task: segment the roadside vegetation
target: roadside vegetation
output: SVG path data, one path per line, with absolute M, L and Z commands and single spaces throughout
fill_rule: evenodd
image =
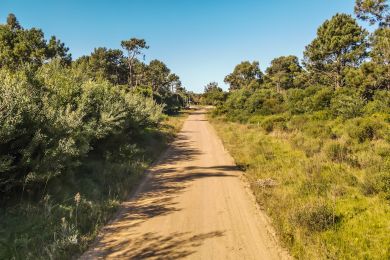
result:
M 147 46 L 145 40 L 132 38 L 121 43 L 127 55 L 120 50 L 96 48 L 92 54 L 73 61 L 67 47 L 53 35 L 47 42 L 41 29 L 24 29 L 14 15 L 9 14 L 6 24 L 0 25 L 0 259 L 58 259 L 69 258 L 82 252 L 96 235 L 99 229 L 115 212 L 123 199 L 127 197 L 145 170 L 161 153 L 180 127 L 186 114 L 179 111 L 186 106 L 192 95 L 181 86 L 179 77 L 171 72 L 163 62 L 154 59 L 148 65 L 136 59 Z
M 223 142 L 238 164 L 246 173 L 258 202 L 269 215 L 281 239 L 294 257 L 301 259 L 388 259 L 390 255 L 389 221 L 390 217 L 390 22 L 388 1 L 357 0 L 355 11 L 357 16 L 378 27 L 371 33 L 362 28 L 352 16 L 338 13 L 318 27 L 317 37 L 305 48 L 302 64 L 296 56 L 285 56 L 274 59 L 264 73 L 260 70 L 258 62 L 242 62 L 224 80 L 231 87 L 226 94 L 214 83 L 207 86 L 202 99 L 203 103 L 217 105 L 211 115 L 211 120 Z

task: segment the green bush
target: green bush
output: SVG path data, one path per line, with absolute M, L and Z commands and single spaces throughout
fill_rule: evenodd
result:
M 323 87 L 318 89 L 315 93 L 313 93 L 305 98 L 305 103 L 307 111 L 308 112 L 312 112 L 321 110 L 329 108 L 333 95 L 333 91 L 331 88 L 327 87 Z
M 376 194 L 380 192 L 384 192 L 386 196 L 387 199 L 390 199 L 390 175 L 384 172 L 374 173 L 376 174 L 367 175 L 365 178 L 361 186 L 362 190 L 362 192 L 366 195 L 372 195 Z
M 331 88 L 315 86 L 313 86 L 303 89 L 289 89 L 286 94 L 286 102 L 288 110 L 293 114 L 297 114 L 317 111 L 328 108 L 333 94 L 333 90 Z
M 351 138 L 356 140 L 361 143 L 367 140 L 372 140 L 375 138 L 379 137 L 381 130 L 386 127 L 382 124 L 381 124 L 379 120 L 377 120 L 370 118 L 360 118 L 350 121 L 348 126 L 347 131 L 349 135 Z
M 260 124 L 263 120 L 265 117 L 266 116 L 259 115 L 255 115 L 257 114 L 250 116 L 248 119 L 248 123 L 253 124 L 255 124 L 260 125 Z
M 44 192 L 41 187 L 52 179 L 71 171 L 80 165 L 81 160 L 92 150 L 97 148 L 98 141 L 121 135 L 125 133 L 130 141 L 135 134 L 146 127 L 154 126 L 159 122 L 163 106 L 158 105 L 151 99 L 113 87 L 110 83 L 86 81 L 81 78 L 69 68 L 65 67 L 57 60 L 41 67 L 35 75 L 26 70 L 15 73 L 5 70 L 0 70 L 0 90 L 2 94 L 0 98 L 0 149 L 0 193 L 3 200 L 22 189 L 34 196 L 35 191 Z
M 261 126 L 267 133 L 271 132 L 276 128 L 285 129 L 286 127 L 285 123 L 287 120 L 285 116 L 281 115 L 273 115 L 268 117 L 267 117 L 261 122 Z
M 286 103 L 288 111 L 289 111 L 293 114 L 297 114 L 304 113 L 306 110 L 303 104 L 303 101 L 305 97 L 305 90 L 303 89 L 288 89 L 286 93 Z
M 335 96 L 331 99 L 330 109 L 334 116 L 340 117 L 345 119 L 357 117 L 362 115 L 364 106 L 365 105 L 363 100 L 360 96 L 355 90 L 346 89 L 342 89 L 335 92 Z
M 367 104 L 364 108 L 364 110 L 365 114 L 371 115 L 377 113 L 385 113 L 390 114 L 390 92 L 385 90 L 379 90 L 375 92 L 375 93 L 372 101 L 368 103 Z
M 250 114 L 252 113 L 264 115 L 269 115 L 279 113 L 284 111 L 283 102 L 283 96 L 280 94 L 270 89 L 260 89 L 253 92 L 250 97 L 246 100 L 245 105 L 245 110 Z
M 309 203 L 298 209 L 297 210 L 293 218 L 297 224 L 311 231 L 323 231 L 333 226 L 339 221 L 340 217 L 334 214 L 334 209 L 324 202 L 318 201 L 319 202 Z
M 239 90 L 233 91 L 228 97 L 226 101 L 223 106 L 223 111 L 225 111 L 228 118 L 234 121 L 238 120 L 243 122 L 247 120 L 248 117 L 247 112 L 245 109 L 246 104 L 247 100 L 251 95 L 253 93 L 249 90 L 245 89 L 241 89 Z

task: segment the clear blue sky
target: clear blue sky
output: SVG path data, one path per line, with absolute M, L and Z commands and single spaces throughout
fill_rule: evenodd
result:
M 96 47 L 120 48 L 120 41 L 132 37 L 144 38 L 151 47 L 146 53 L 146 60 L 159 59 L 166 63 L 171 70 L 179 75 L 185 87 L 196 92 L 202 92 L 204 85 L 211 81 L 218 81 L 224 89 L 223 77 L 231 72 L 236 64 L 244 60 L 258 60 L 263 72 L 273 58 L 283 55 L 296 55 L 301 58 L 304 48 L 315 36 L 318 26 L 337 12 L 353 13 L 354 0 L 221 0 L 75 0 L 39 0 L 35 1 L 19 0 L 0 0 L 0 19 L 3 24 L 8 13 L 13 12 L 25 28 L 35 27 L 42 28 L 47 38 L 51 35 L 56 35 L 68 46 L 74 58 L 90 53 Z

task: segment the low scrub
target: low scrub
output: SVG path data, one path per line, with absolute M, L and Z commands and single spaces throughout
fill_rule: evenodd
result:
M 386 259 L 390 257 L 387 246 L 390 242 L 387 230 L 390 216 L 389 200 L 390 174 L 390 144 L 383 133 L 390 126 L 383 119 L 378 127 L 374 124 L 374 134 L 363 140 L 350 135 L 350 127 L 357 119 L 315 121 L 312 115 L 293 116 L 285 122 L 286 128 L 273 128 L 272 132 L 261 124 L 244 124 L 229 122 L 222 118 L 211 118 L 212 122 L 225 146 L 230 152 L 238 165 L 243 165 L 258 203 L 270 216 L 282 242 L 289 248 L 292 255 L 299 259 Z M 265 180 L 270 180 L 278 185 L 264 185 Z M 260 116 L 258 122 L 266 122 L 267 116 Z M 276 116 L 268 116 L 271 122 Z M 370 119 L 361 118 L 362 123 Z
M 314 203 L 309 203 L 305 205 L 298 209 L 294 216 L 292 221 L 294 221 L 300 226 L 305 228 L 309 231 L 313 232 L 318 231 L 324 231 L 330 228 L 330 227 L 334 227 L 337 222 L 339 222 L 339 216 L 335 215 L 334 209 L 330 206 L 323 202 L 319 201 Z

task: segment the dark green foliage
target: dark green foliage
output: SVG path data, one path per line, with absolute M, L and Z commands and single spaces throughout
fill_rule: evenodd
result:
M 14 15 L 10 14 L 5 25 L 0 25 L 0 68 L 4 67 L 14 70 L 29 63 L 32 67 L 36 68 L 40 66 L 44 63 L 54 58 L 60 59 L 64 63 L 69 64 L 71 60 L 71 56 L 68 52 L 68 48 L 53 36 L 52 36 L 48 44 L 46 40 L 45 40 L 43 32 L 39 29 L 34 28 L 30 29 L 26 29 L 22 28 Z
M 145 96 L 152 98 L 159 104 L 164 105 L 164 113 L 175 113 L 179 110 L 187 105 L 186 102 L 189 98 L 187 91 L 182 87 L 180 79 L 176 74 L 172 73 L 168 67 L 162 62 L 158 60 L 152 60 L 148 65 L 135 59 L 132 62 L 132 78 L 133 82 L 130 91 L 140 93 Z M 127 62 L 127 58 L 123 55 L 122 51 L 103 48 L 96 48 L 90 56 L 84 56 L 76 60 L 73 64 L 74 69 L 79 72 L 85 77 L 93 79 L 96 81 L 109 81 L 113 84 L 125 85 L 129 84 L 129 71 Z
M 386 125 L 385 124 L 381 122 L 380 118 L 357 118 L 352 121 L 348 131 L 349 136 L 359 142 L 363 142 L 367 140 L 369 141 L 374 139 L 375 138 L 380 138 L 385 136 L 381 135 L 382 130 L 386 129 Z
M 249 90 L 245 88 L 246 89 L 241 89 L 234 91 L 230 93 L 225 103 L 222 105 L 220 107 L 217 111 L 221 113 L 225 113 L 227 116 L 233 120 L 237 120 L 244 121 L 246 120 L 248 116 L 245 110 L 247 99 L 251 96 L 252 92 L 252 91 Z
M 164 63 L 156 60 L 147 65 L 134 58 L 146 47 L 144 40 L 122 42 L 122 46 L 134 57 L 125 57 L 120 50 L 97 48 L 90 56 L 83 56 L 73 63 L 64 44 L 53 35 L 48 42 L 40 29 L 23 29 L 15 16 L 10 14 L 5 25 L 0 26 L 0 259 L 68 259 L 84 250 L 100 228 L 109 218 L 139 179 L 145 169 L 161 152 L 175 130 L 163 128 L 160 123 L 164 117 L 163 112 L 176 113 L 186 104 L 187 92 L 181 85 L 179 77 L 171 72 Z M 132 71 L 128 68 L 130 58 Z
M 304 53 L 305 59 L 305 65 L 311 73 L 316 74 L 316 75 L 322 84 L 331 84 L 336 88 L 345 86 L 344 77 L 344 71 L 346 67 L 356 67 L 367 55 L 366 51 L 367 45 L 366 36 L 367 38 L 367 31 L 360 27 L 357 23 L 351 16 L 344 14 L 337 14 L 330 19 L 326 21 L 318 28 L 317 37 L 306 48 Z
M 58 62 L 52 62 L 39 69 L 37 75 L 31 78 L 24 72 L 15 75 L 4 70 L 0 72 L 2 83 L 0 87 L 3 94 L 1 99 L 0 106 L 5 108 L 0 115 L 2 128 L 1 134 L 1 156 L 2 166 L 0 188 L 3 199 L 13 191 L 24 189 L 33 192 L 52 179 L 71 171 L 80 164 L 80 160 L 87 155 L 97 141 L 125 133 L 130 137 L 142 128 L 152 126 L 158 123 L 161 108 L 148 99 L 114 88 L 108 83 L 96 83 L 84 81 L 69 69 L 64 67 Z
M 251 63 L 248 61 L 244 61 L 235 67 L 233 72 L 225 77 L 225 83 L 229 84 L 231 90 L 235 90 L 248 87 L 254 89 L 259 87 L 263 80 L 263 74 L 259 67 L 259 63 L 255 61 Z
M 290 89 L 286 94 L 286 100 L 288 111 L 294 114 L 309 112 L 313 112 L 323 110 L 329 108 L 334 91 L 330 88 L 322 87 L 309 87 L 304 89 Z
M 390 27 L 385 27 L 387 28 L 380 28 L 375 31 L 372 36 L 371 39 L 372 51 L 371 49 L 370 55 L 375 63 L 379 64 L 390 65 L 390 52 L 389 48 L 390 44 L 389 42 L 390 38 Z
M 214 105 L 214 106 L 218 105 L 222 105 L 226 98 L 226 94 L 218 85 L 218 83 L 214 82 L 210 82 L 204 89 L 204 93 L 202 98 L 203 98 L 202 102 L 207 105 Z
M 121 50 L 114 50 L 100 47 L 102 48 L 95 48 L 94 52 L 89 56 L 83 56 L 76 60 L 73 65 L 78 69 L 84 73 L 90 78 L 97 80 L 107 80 L 114 84 L 126 85 L 128 78 L 128 70 L 125 58 Z
M 355 7 L 355 13 L 359 19 L 361 19 L 365 21 L 367 21 L 371 24 L 379 23 L 379 26 L 390 26 L 390 11 L 389 6 L 387 2 L 387 0 L 356 0 Z
M 269 133 L 272 132 L 275 128 L 284 129 L 286 128 L 285 122 L 286 124 L 287 119 L 285 116 L 281 115 L 272 115 L 267 117 L 262 120 L 261 125 L 264 130 Z
M 306 49 L 304 56 L 305 71 L 294 56 L 284 56 L 273 60 L 264 77 L 264 82 L 258 83 L 255 88 L 246 84 L 231 86 L 225 102 L 217 106 L 212 115 L 220 115 L 212 119 L 217 131 L 238 164 L 245 165 L 246 175 L 253 184 L 252 188 L 259 202 L 272 218 L 274 224 L 295 257 L 299 259 L 378 258 L 388 258 L 390 251 L 382 246 L 389 243 L 388 235 L 385 229 L 389 219 L 390 181 L 390 61 L 389 28 L 383 23 L 387 8 L 387 1 L 358 1 L 361 14 L 380 22 L 380 27 L 367 38 L 368 32 L 360 27 L 350 15 L 337 14 L 319 27 L 316 38 Z M 258 184 L 266 180 L 274 180 L 279 184 L 269 190 Z
M 12 29 L 10 30 L 18 30 L 22 29 L 22 28 L 19 23 L 16 17 L 13 13 L 10 13 L 7 18 L 6 24 Z
M 245 104 L 245 111 L 249 114 L 253 114 L 268 115 L 280 113 L 284 111 L 283 102 L 284 100 L 282 95 L 273 90 L 269 89 L 261 89 L 254 91 L 251 95 L 247 100 Z
M 144 39 L 132 38 L 128 40 L 123 40 L 121 43 L 122 48 L 126 50 L 128 55 L 127 56 L 128 67 L 129 71 L 128 76 L 129 74 L 128 82 L 130 87 L 134 86 L 134 80 L 133 73 L 134 75 L 133 69 L 133 65 L 138 55 L 142 54 L 142 50 L 144 49 L 148 49 L 149 47 Z
M 331 101 L 330 111 L 334 116 L 338 116 L 346 119 L 349 118 L 353 118 L 362 115 L 364 105 L 364 101 L 361 97 L 356 91 L 348 89 L 342 89 L 335 92 L 335 96 Z
M 303 71 L 296 56 L 282 56 L 271 61 L 271 66 L 267 68 L 266 72 L 265 81 L 269 83 L 273 87 L 275 87 L 278 92 L 291 88 L 298 87 L 302 84 L 301 80 Z
M 388 91 L 382 90 L 380 91 L 376 91 L 374 94 L 372 101 L 368 102 L 365 107 L 364 109 L 366 114 L 371 115 L 371 114 L 380 113 L 386 114 L 390 115 L 390 92 Z

